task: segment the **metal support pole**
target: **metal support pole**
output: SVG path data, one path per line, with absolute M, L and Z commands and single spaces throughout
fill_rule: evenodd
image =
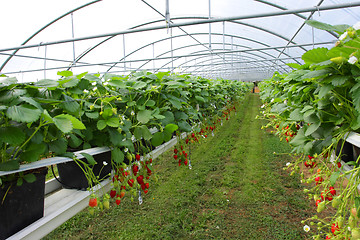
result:
M 75 38 L 74 33 L 74 26 L 73 13 L 71 13 L 71 22 L 72 32 L 72 36 L 73 40 Z M 76 57 L 75 56 L 75 41 L 72 42 L 73 48 L 73 64 L 75 64 Z
M 123 33 L 123 54 L 124 58 L 123 56 L 124 62 L 124 69 L 126 72 L 126 64 L 125 60 L 126 56 L 126 50 L 125 46 L 126 48 L 125 41 L 125 36 Z
M 211 51 L 211 24 L 209 21 L 209 48 Z M 210 21 L 211 17 L 211 0 L 208 0 L 209 15 L 208 18 Z

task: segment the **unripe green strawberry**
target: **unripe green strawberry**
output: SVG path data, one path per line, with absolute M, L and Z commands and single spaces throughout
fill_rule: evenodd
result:
M 128 152 L 126 156 L 129 161 L 131 162 L 132 160 L 132 154 Z
M 337 225 L 338 223 L 339 228 L 342 228 L 344 223 L 344 218 L 341 216 L 340 216 L 336 219 Z
M 333 199 L 332 204 L 333 207 L 336 208 L 339 206 L 342 201 L 340 197 L 337 197 Z
M 320 202 L 319 204 L 318 202 L 317 212 L 319 212 L 319 213 L 323 211 L 325 208 L 325 202 Z
M 352 240 L 359 240 L 360 238 L 360 229 L 358 228 L 354 228 L 356 229 L 352 229 L 351 233 L 352 237 Z
M 357 223 L 355 217 L 351 215 L 350 214 L 349 220 L 348 220 L 350 228 L 352 228 L 352 229 L 356 227 Z
M 103 201 L 103 205 L 105 209 L 109 209 L 110 207 L 110 203 L 109 199 L 107 199 Z
M 117 109 L 116 108 L 112 108 L 112 110 L 113 114 L 117 114 Z
M 89 207 L 88 210 L 91 215 L 94 215 L 95 209 L 93 207 Z
M 330 60 L 335 63 L 339 65 L 342 64 L 346 63 L 347 62 L 346 58 L 342 57 L 333 57 L 335 58 L 331 58 Z
M 356 31 L 352 30 L 354 31 L 349 31 L 351 30 L 347 31 L 348 36 L 351 38 L 355 38 L 356 36 Z

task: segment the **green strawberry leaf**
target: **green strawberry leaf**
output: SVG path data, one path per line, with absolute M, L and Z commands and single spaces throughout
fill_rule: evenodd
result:
M 65 118 L 70 120 L 72 124 L 73 129 L 79 129 L 81 130 L 86 129 L 85 125 L 79 120 L 73 116 L 68 114 L 61 114 L 55 117 L 56 118 Z
M 302 56 L 303 61 L 308 64 L 317 63 L 323 62 L 330 59 L 327 55 L 327 52 L 330 51 L 326 48 L 317 48 L 310 50 L 305 53 Z
M 148 122 L 149 122 L 149 121 L 152 117 L 151 113 L 153 113 L 149 110 L 141 110 L 143 111 L 139 111 L 137 114 L 137 119 L 140 123 L 145 124 Z
M 157 146 L 161 145 L 163 143 L 164 139 L 164 134 L 161 132 L 156 132 L 151 139 L 151 141 L 152 145 L 156 147 Z
M 97 126 L 98 130 L 103 130 L 106 126 L 106 121 L 104 120 L 100 120 L 97 122 Z
M 179 128 L 176 124 L 169 124 L 165 126 L 164 131 L 166 131 L 170 133 L 171 134 Z
M 17 127 L 9 126 L 7 127 L 1 127 L 0 130 L 0 142 L 4 142 L 7 143 L 11 145 L 19 145 L 25 141 L 26 136 L 24 132 L 18 128 Z
M 67 149 L 67 142 L 65 138 L 61 138 L 51 142 L 51 144 L 49 144 L 49 151 L 55 153 L 56 155 L 60 155 L 65 153 Z
M 123 153 L 119 148 L 115 147 L 111 152 L 111 156 L 113 161 L 116 163 L 121 164 L 124 160 L 124 155 Z
M 191 126 L 185 121 L 180 121 L 179 123 L 178 121 L 178 126 L 181 131 L 186 132 L 191 132 L 192 130 Z
M 117 129 L 110 128 L 108 129 L 110 141 L 114 146 L 120 146 L 122 141 L 124 138 L 125 137 L 116 130 Z
M 141 127 L 140 125 L 140 128 L 142 132 L 142 137 L 146 140 L 150 140 L 152 137 L 152 135 L 150 131 L 146 125 L 142 125 Z
M 92 155 L 91 155 L 87 153 L 82 152 L 81 154 L 80 152 L 81 155 L 85 157 L 88 163 L 88 164 L 93 165 L 97 164 L 97 163 Z
M 315 123 L 314 123 L 309 126 L 306 130 L 305 132 L 305 136 L 308 136 L 315 132 L 320 126 L 322 124 L 319 122 Z
M 31 105 L 27 104 L 21 104 L 23 105 L 9 107 L 6 113 L 7 116 L 11 119 L 18 122 L 26 122 L 28 123 L 37 121 L 40 117 L 42 112 L 41 110 Z
M 111 118 L 106 120 L 106 125 L 111 126 L 109 127 L 114 127 L 116 128 L 120 126 L 120 123 L 119 118 Z
M 69 133 L 73 128 L 71 120 L 60 115 L 53 118 L 54 123 L 58 129 L 59 129 L 64 133 Z
M 57 81 L 48 79 L 44 79 L 40 80 L 34 83 L 34 86 L 48 88 L 55 88 L 59 86 L 59 83 Z
M 68 77 L 73 76 L 73 72 L 68 70 L 63 70 L 65 71 L 59 71 L 58 70 L 57 75 L 65 77 Z
M 8 161 L 0 163 L 0 171 L 10 171 L 19 169 L 20 165 L 18 161 L 16 160 L 11 160 L 9 161 Z
M 335 172 L 333 172 L 329 179 L 331 185 L 334 186 L 336 182 L 336 181 L 340 175 L 342 173 L 339 171 Z
M 34 174 L 30 173 L 31 174 L 27 174 L 23 176 L 24 180 L 28 183 L 32 183 L 36 181 L 36 176 Z

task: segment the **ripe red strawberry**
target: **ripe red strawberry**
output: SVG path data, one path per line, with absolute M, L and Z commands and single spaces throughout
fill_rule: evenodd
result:
M 143 191 L 147 188 L 146 187 L 145 184 L 141 184 L 141 187 Z
M 136 161 L 139 161 L 141 157 L 140 156 L 139 154 L 136 154 L 135 159 L 136 157 Z
M 174 152 L 176 155 L 178 151 L 175 147 Z
M 304 163 L 305 167 L 309 167 L 308 163 L 307 162 L 306 160 Z
M 316 185 L 321 184 L 321 183 L 323 180 L 323 178 L 318 176 L 318 177 L 315 178 L 316 184 Z
M 137 177 L 137 181 L 140 185 L 144 183 L 143 180 L 143 175 L 141 175 Z
M 144 190 L 144 193 L 147 194 L 148 192 L 148 190 Z
M 176 155 L 173 156 L 175 160 L 179 157 Z
M 207 138 L 207 135 L 205 133 L 204 137 Z
M 139 169 L 138 165 L 134 164 L 132 167 L 133 174 L 136 176 L 139 170 Z
M 121 191 L 120 194 L 120 198 L 123 198 L 125 195 L 125 191 Z
M 334 222 L 331 227 L 331 232 L 334 234 L 332 235 L 336 235 L 340 230 L 340 229 L 337 223 L 335 224 Z
M 317 199 L 315 203 L 316 205 L 317 207 L 318 205 L 321 201 L 319 198 L 318 201 Z
M 129 186 L 132 187 L 133 187 L 134 179 L 129 179 L 128 182 Z
M 336 195 L 336 189 L 335 191 L 334 187 L 330 186 L 329 188 L 330 192 L 333 196 Z
M 125 190 L 126 188 L 124 185 L 120 187 L 120 189 Z
M 190 139 L 186 139 L 185 141 L 187 145 L 188 144 L 189 140 Z
M 286 130 L 289 129 L 289 126 L 286 126 L 285 128 Z
M 183 150 L 183 146 L 182 145 L 180 146 L 181 150 Z
M 89 200 L 89 206 L 92 207 L 96 207 L 98 205 L 97 200 L 97 198 L 93 197 L 92 196 Z
M 342 165 L 341 162 L 337 162 L 338 169 L 339 167 L 340 169 Z
M 116 190 L 112 189 L 110 192 L 111 199 L 112 197 L 113 199 L 116 195 Z
M 184 164 L 187 165 L 188 164 L 188 160 L 186 159 L 185 158 Z
M 148 189 L 149 187 L 149 183 L 145 183 L 146 188 Z
M 121 201 L 118 197 L 116 200 L 116 204 L 118 205 L 122 202 Z

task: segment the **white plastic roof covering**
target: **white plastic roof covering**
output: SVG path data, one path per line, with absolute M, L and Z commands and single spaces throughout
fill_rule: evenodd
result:
M 292 69 L 285 64 L 291 62 L 302 63 L 301 56 L 306 50 L 322 46 L 331 47 L 337 39 L 335 34 L 318 30 L 304 24 L 306 19 L 312 19 L 331 24 L 354 24 L 360 20 L 360 1 L 338 0 L 130 0 L 97 0 L 93 1 L 79 0 L 31 0 L 0 1 L 0 20 L 1 24 L 0 51 L 0 73 L 17 77 L 20 82 L 34 81 L 46 78 L 56 79 L 58 71 L 69 69 L 76 74 L 84 72 L 97 73 L 111 73 L 125 75 L 132 71 L 145 70 L 154 72 L 161 71 L 170 71 L 198 75 L 210 78 L 222 78 L 247 81 L 260 80 L 269 76 L 275 71 L 286 72 Z

